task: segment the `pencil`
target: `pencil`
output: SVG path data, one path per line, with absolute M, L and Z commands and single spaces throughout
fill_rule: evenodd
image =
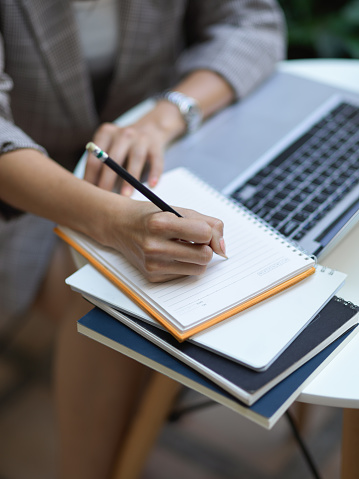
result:
M 126 170 L 109 157 L 107 153 L 102 150 L 92 142 L 90 142 L 86 145 L 86 149 L 114 171 L 123 179 L 126 181 L 138 191 L 141 193 L 154 204 L 163 211 L 172 213 L 179 217 L 183 217 L 169 205 L 160 198 L 142 183 L 134 177 Z

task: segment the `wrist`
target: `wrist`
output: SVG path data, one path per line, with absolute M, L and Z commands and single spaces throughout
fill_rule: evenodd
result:
M 167 144 L 186 133 L 186 124 L 181 114 L 176 106 L 164 100 L 158 100 L 154 109 L 149 114 L 146 120 L 150 120 L 151 124 L 155 127 L 162 137 L 164 144 Z
M 133 220 L 132 207 L 133 199 L 111 192 L 101 190 L 101 194 L 105 196 L 102 198 L 98 208 L 97 214 L 94 215 L 94 220 L 90 225 L 92 232 L 92 237 L 105 246 L 110 247 L 123 252 L 125 247 L 124 240 Z
M 83 210 L 82 221 L 78 226 L 78 229 L 81 229 L 83 233 L 105 246 L 113 246 L 113 237 L 112 227 L 115 214 L 121 217 L 121 211 L 120 202 L 116 202 L 114 197 L 119 195 L 100 188 L 86 182 L 86 186 L 89 188 L 87 196 L 87 207 L 85 211 L 82 207 L 79 209 Z
M 183 132 L 190 133 L 196 131 L 202 122 L 203 120 L 203 113 L 199 105 L 198 101 L 191 97 L 183 93 L 178 91 L 169 90 L 162 93 L 157 97 L 158 101 L 167 102 L 171 104 L 176 108 L 179 115 L 182 119 L 185 126 L 185 131 Z

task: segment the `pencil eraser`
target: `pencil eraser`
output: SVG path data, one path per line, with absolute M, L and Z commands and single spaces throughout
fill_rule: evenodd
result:
M 89 142 L 88 144 L 87 142 L 86 149 L 92 153 L 94 153 L 97 149 L 98 151 L 98 147 L 92 142 Z

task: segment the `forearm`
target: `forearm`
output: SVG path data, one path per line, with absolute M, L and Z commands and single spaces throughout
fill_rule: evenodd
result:
M 30 149 L 21 149 L 0 156 L 0 195 L 2 200 L 17 208 L 46 218 L 78 230 L 103 242 L 103 235 L 106 212 L 105 203 L 111 201 L 111 194 L 77 178 L 69 172 L 38 151 Z M 109 198 L 105 198 L 106 194 Z
M 135 201 L 129 198 L 104 190 L 76 177 L 36 150 L 24 149 L 8 153 L 0 156 L 0 195 L 1 199 L 20 209 L 31 212 L 84 233 L 101 243 L 118 250 L 151 281 L 164 281 L 183 275 L 203 273 L 214 252 L 224 255 L 223 224 L 217 219 L 204 216 L 189 210 L 181 210 L 181 219 L 171 213 L 163 213 L 150 202 Z
M 178 74 L 183 77 L 191 72 L 207 69 L 218 73 L 234 88 L 236 100 L 243 98 L 273 72 L 276 62 L 282 59 L 285 54 L 285 28 L 284 15 L 275 0 L 215 0 L 197 1 L 189 2 L 189 13 L 186 23 L 192 42 L 182 53 L 176 64 Z
M 197 101 L 201 109 L 204 119 L 205 119 L 231 103 L 234 99 L 234 91 L 225 79 L 210 70 L 200 70 L 192 73 L 187 76 L 180 82 L 171 89 L 181 92 Z M 138 123 L 153 122 L 164 132 L 167 143 L 173 140 L 185 133 L 186 125 L 177 107 L 166 101 L 159 101 L 153 110 Z
M 200 70 L 192 73 L 186 77 L 177 85 L 173 89 L 181 92 L 193 98 L 198 102 L 205 119 L 231 103 L 234 99 L 234 91 L 227 81 L 219 75 L 209 70 Z

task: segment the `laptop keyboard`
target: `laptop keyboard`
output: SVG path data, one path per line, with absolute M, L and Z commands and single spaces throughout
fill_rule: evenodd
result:
M 298 139 L 288 147 L 232 194 L 232 198 L 240 202 L 286 236 L 294 240 L 299 240 L 347 194 L 359 183 L 359 107 L 342 102 Z

